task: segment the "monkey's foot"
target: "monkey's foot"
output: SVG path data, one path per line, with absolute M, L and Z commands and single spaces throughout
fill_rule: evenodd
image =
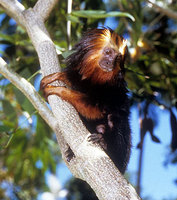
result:
M 67 162 L 70 162 L 72 158 L 73 159 L 75 156 L 73 152 L 69 146 L 65 153 L 66 159 L 67 157 Z
M 93 143 L 93 144 L 97 143 L 98 144 L 105 150 L 107 150 L 107 145 L 104 139 L 102 134 L 98 133 L 94 133 L 92 134 L 88 137 L 88 141 Z

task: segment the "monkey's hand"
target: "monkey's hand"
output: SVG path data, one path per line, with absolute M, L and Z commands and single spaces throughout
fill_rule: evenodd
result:
M 71 85 L 66 76 L 66 73 L 64 72 L 56 72 L 58 73 L 51 74 L 47 76 L 44 77 L 41 81 L 40 85 L 40 89 L 42 90 L 49 84 L 53 82 L 59 80 L 57 81 L 61 81 L 63 82 L 68 86 L 70 87 Z
M 93 143 L 93 144 L 97 143 L 98 144 L 105 150 L 107 150 L 107 145 L 103 137 L 103 136 L 105 132 L 105 125 L 101 124 L 99 126 L 98 124 L 96 128 L 97 132 L 98 133 L 94 133 L 92 134 L 88 137 L 88 141 Z

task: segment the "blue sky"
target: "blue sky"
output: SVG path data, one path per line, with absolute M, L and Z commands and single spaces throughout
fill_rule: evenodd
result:
M 170 119 L 169 113 L 164 110 L 160 110 L 157 106 L 157 115 L 159 122 L 157 127 L 155 127 L 154 134 L 158 136 L 162 143 L 159 144 L 152 142 L 150 135 L 151 134 L 147 134 L 145 139 L 144 148 L 143 173 L 142 171 L 142 197 L 149 196 L 155 200 L 161 200 L 165 198 L 173 198 L 177 197 L 177 185 L 175 185 L 174 181 L 177 177 L 177 166 L 173 165 L 163 166 L 166 160 L 170 150 L 169 146 L 171 138 Z M 139 141 L 139 129 L 138 116 L 137 109 L 133 108 L 131 115 L 131 121 L 132 135 L 133 143 L 132 154 L 128 169 L 128 171 L 137 173 L 139 150 L 135 147 Z

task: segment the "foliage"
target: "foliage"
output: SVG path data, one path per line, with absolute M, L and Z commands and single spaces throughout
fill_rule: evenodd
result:
M 111 16 L 116 25 L 115 31 L 127 38 L 129 42 L 129 56 L 126 66 L 126 78 L 130 91 L 132 106 L 140 105 L 140 115 L 144 122 L 147 117 L 155 124 L 154 118 L 150 115 L 150 108 L 152 104 L 162 107 L 170 112 L 171 116 L 171 124 L 173 137 L 172 146 L 173 152 L 176 148 L 177 128 L 176 117 L 173 110 L 177 108 L 177 62 L 176 58 L 177 52 L 177 34 L 176 30 L 177 26 L 176 21 L 150 7 L 147 1 L 139 0 L 134 1 L 123 0 L 119 1 L 115 0 L 104 1 L 100 0 L 79 0 L 73 1 L 73 12 L 70 16 L 66 14 L 66 0 L 60 0 L 51 14 L 46 23 L 48 29 L 58 51 L 60 51 L 59 58 L 64 67 L 63 59 L 68 52 L 67 49 L 68 43 L 66 31 L 66 23 L 68 19 L 72 21 L 72 45 L 80 38 L 83 32 L 90 28 L 104 25 Z M 5 185 L 10 184 L 14 199 L 32 199 L 36 197 L 38 193 L 47 189 L 45 182 L 44 175 L 47 169 L 55 173 L 56 164 L 60 161 L 59 151 L 57 147 L 56 138 L 50 129 L 40 117 L 26 97 L 20 92 L 7 80 L 0 76 L 0 96 L 1 100 L 0 105 L 0 154 L 1 158 L 0 167 L 0 180 Z M 29 80 L 38 90 L 39 86 L 40 76 L 38 75 L 32 76 L 39 71 L 39 62 L 35 51 L 24 29 L 20 27 L 1 10 L 0 33 L 0 52 L 5 60 L 9 63 L 10 67 L 22 76 Z M 23 0 L 22 3 L 26 8 L 34 6 L 36 0 L 29 1 Z M 177 5 L 174 0 L 169 3 L 166 1 L 167 6 L 177 12 Z M 0 190 L 0 198 L 5 200 L 5 187 Z M 149 130 L 145 124 L 142 128 L 145 135 Z M 177 163 L 177 157 L 175 156 L 171 162 Z M 125 11 L 124 15 L 119 11 Z

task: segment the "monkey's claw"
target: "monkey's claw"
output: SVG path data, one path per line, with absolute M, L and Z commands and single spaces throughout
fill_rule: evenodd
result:
M 69 146 L 67 150 L 65 153 L 66 159 L 67 157 L 67 162 L 70 162 L 72 158 L 76 157 L 75 156 L 73 152 Z
M 88 138 L 88 141 L 93 143 L 93 144 L 97 143 L 98 144 L 105 150 L 107 150 L 107 145 L 104 139 L 102 134 L 101 134 L 93 133 L 95 134 L 91 134 Z

